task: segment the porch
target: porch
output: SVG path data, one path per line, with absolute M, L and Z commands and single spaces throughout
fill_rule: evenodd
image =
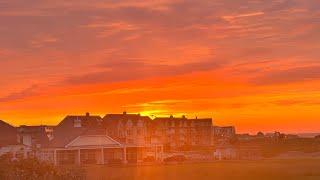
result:
M 92 135 L 90 136 L 80 136 L 71 142 L 63 148 L 57 148 L 53 149 L 53 161 L 55 165 L 79 165 L 102 164 L 106 164 L 110 165 L 117 164 L 124 164 L 131 163 L 135 164 L 145 162 L 162 162 L 163 147 L 159 145 L 146 146 L 126 145 L 121 144 L 108 136 L 104 135 Z
M 162 147 L 156 147 L 158 146 L 150 147 L 134 147 L 129 147 L 110 148 L 102 147 L 83 148 L 73 149 L 55 149 L 53 155 L 54 156 L 53 160 L 55 165 L 86 165 L 99 164 L 104 165 L 104 164 L 108 165 L 127 164 L 127 163 L 132 164 L 136 164 L 146 162 L 162 162 Z

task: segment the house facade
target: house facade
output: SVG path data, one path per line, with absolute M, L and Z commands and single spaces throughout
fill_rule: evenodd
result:
M 134 119 L 131 121 L 131 115 L 129 119 L 121 120 L 125 118 L 117 119 L 108 119 L 107 125 L 102 121 L 106 120 L 98 116 L 92 116 L 88 113 L 84 116 L 68 116 L 54 129 L 53 138 L 48 147 L 42 149 L 39 158 L 46 161 L 52 162 L 57 165 L 74 164 L 80 165 L 89 164 L 116 164 L 141 163 L 146 161 L 161 162 L 163 149 L 162 145 L 146 143 L 145 124 L 141 124 L 146 120 Z M 123 133 L 128 132 L 129 129 L 134 129 L 133 133 L 123 134 Z M 121 128 L 116 131 L 110 131 L 116 129 L 117 125 Z M 108 124 L 109 120 L 113 124 Z M 114 128 L 107 128 L 111 126 Z
M 17 128 L 18 138 L 18 143 L 21 144 L 28 146 L 32 148 L 40 148 L 43 146 L 47 146 L 49 142 L 49 137 L 51 136 L 52 130 L 50 127 L 46 126 L 27 126 L 23 125 Z
M 17 131 L 15 127 L 9 124 L 4 121 L 0 120 L 0 147 L 17 144 Z
M 128 114 L 125 112 L 121 113 L 123 114 L 108 114 L 103 117 L 102 122 L 102 126 L 106 129 L 107 135 L 118 141 L 122 143 L 128 144 L 141 145 L 146 145 L 155 144 L 156 142 L 152 142 L 151 139 L 151 130 L 152 120 L 147 116 L 142 116 L 139 114 Z
M 213 136 L 216 138 L 232 138 L 236 136 L 236 131 L 234 126 L 213 126 L 212 128 Z
M 103 117 L 88 114 L 82 115 L 70 115 L 65 117 L 58 125 L 53 127 L 45 126 L 21 126 L 17 128 L 6 125 L 5 128 L 10 130 L 13 143 L 4 149 L 6 151 L 11 151 L 15 154 L 21 154 L 24 148 L 24 156 L 35 156 L 44 161 L 52 162 L 57 165 L 74 164 L 78 165 L 93 164 L 125 164 L 129 163 L 137 164 L 147 162 L 162 162 L 165 158 L 169 158 L 175 156 L 184 156 L 189 159 L 204 159 L 208 160 L 214 154 L 206 152 L 211 152 L 216 144 L 224 145 L 225 139 L 229 139 L 235 136 L 235 131 L 234 127 L 221 127 L 213 126 L 212 119 L 208 118 L 199 119 L 199 118 L 190 119 L 184 116 L 180 117 L 159 117 L 154 119 L 138 114 L 129 114 L 125 112 L 120 114 L 108 114 Z M 216 139 L 224 139 L 221 142 L 217 143 Z M 222 149 L 220 152 L 225 153 Z
M 155 118 L 153 123 L 153 127 L 152 136 L 157 137 L 162 144 L 163 144 L 167 151 L 176 150 L 189 150 L 193 147 L 209 147 L 213 145 L 212 132 L 212 118 L 204 119 L 189 119 L 184 116 L 180 118 L 176 118 L 172 116 L 168 118 Z

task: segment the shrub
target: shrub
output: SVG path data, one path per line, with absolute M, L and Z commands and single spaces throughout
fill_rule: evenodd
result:
M 20 159 L 16 161 L 11 161 L 6 157 L 0 157 L 0 179 L 12 179 L 27 180 L 38 179 L 42 180 L 65 179 L 84 179 L 85 175 L 83 170 L 78 168 L 70 168 L 56 167 L 51 164 L 44 162 L 38 160 L 33 158 L 24 159 Z

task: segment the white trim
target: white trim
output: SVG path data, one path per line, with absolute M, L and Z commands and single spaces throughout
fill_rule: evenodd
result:
M 108 139 L 112 141 L 116 144 L 120 146 L 120 147 L 123 145 L 109 136 L 107 135 L 81 135 L 77 137 L 66 145 L 65 144 L 65 148 L 70 148 L 71 144 L 78 140 L 79 138 L 84 137 L 103 137 Z M 97 147 L 109 147 L 111 146 L 102 145 L 98 146 L 94 146 Z M 114 145 L 110 145 L 112 146 Z
M 77 137 L 66 145 L 65 144 L 65 148 L 69 148 L 67 147 L 81 137 L 81 135 Z

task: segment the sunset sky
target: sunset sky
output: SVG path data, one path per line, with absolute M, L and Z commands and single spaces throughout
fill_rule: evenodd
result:
M 88 112 L 102 116 L 107 113 L 120 113 L 124 111 L 146 115 L 165 116 L 171 115 L 193 117 L 213 117 L 215 125 L 235 125 L 238 131 L 254 133 L 260 130 L 271 132 L 275 130 L 286 132 L 320 132 L 320 0 L 144 0 L 53 0 L 1 0 L 0 6 L 0 119 L 15 125 L 58 124 L 67 114 L 82 114 Z

